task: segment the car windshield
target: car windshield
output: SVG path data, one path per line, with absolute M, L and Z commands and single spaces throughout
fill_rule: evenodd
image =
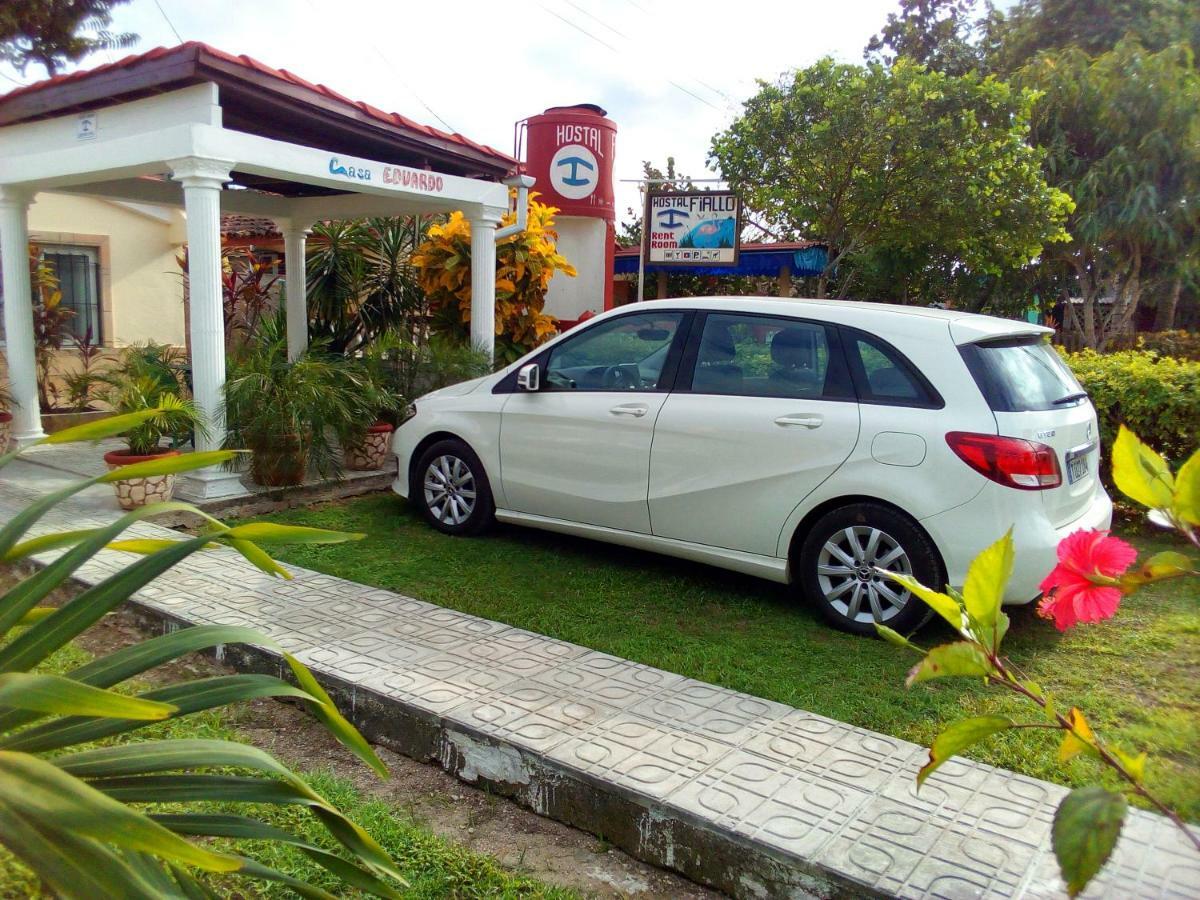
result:
M 992 409 L 998 412 L 1016 412 L 1049 410 L 1086 400 L 1086 394 L 1055 349 L 1050 345 L 1048 336 L 1029 335 L 971 344 L 960 348 L 968 367 Z

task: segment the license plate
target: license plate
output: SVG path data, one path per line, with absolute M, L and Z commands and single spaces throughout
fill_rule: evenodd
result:
M 1067 466 L 1068 483 L 1072 484 L 1084 478 L 1088 473 L 1088 457 L 1085 453 L 1068 459 Z

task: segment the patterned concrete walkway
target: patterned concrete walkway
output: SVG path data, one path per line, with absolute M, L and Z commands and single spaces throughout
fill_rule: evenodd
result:
M 420 758 L 435 759 L 467 781 L 485 783 L 541 812 L 593 831 L 636 856 L 740 896 L 1065 897 L 1050 848 L 1049 826 L 1063 787 L 956 758 L 942 767 L 917 794 L 914 777 L 927 752 L 916 745 L 788 707 L 378 589 L 294 567 L 294 581 L 270 580 L 229 550 L 197 553 L 132 599 L 153 618 L 166 623 L 245 624 L 266 632 L 309 664 L 370 738 Z M 1086 894 L 1091 897 L 1200 898 L 1200 858 L 1166 820 L 1140 810 L 1130 814 L 1114 858 Z M 44 466 L 20 462 L 0 471 L 0 516 L 7 517 L 31 498 L 64 483 L 68 475 Z M 109 488 L 95 488 L 51 514 L 45 528 L 77 528 L 112 520 L 117 515 Z M 129 559 L 107 550 L 79 574 L 89 584 L 105 577 Z M 238 656 L 230 647 L 225 659 L 259 669 L 277 665 L 264 650 Z M 134 528 L 144 535 L 171 534 L 155 525 Z

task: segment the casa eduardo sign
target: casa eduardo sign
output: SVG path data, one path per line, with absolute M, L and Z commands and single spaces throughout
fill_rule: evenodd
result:
M 646 196 L 644 260 L 649 264 L 674 265 L 736 266 L 738 261 L 741 227 L 740 197 L 729 191 L 652 192 Z
M 444 189 L 444 179 L 442 175 L 433 172 L 418 170 L 397 166 L 383 166 L 378 168 L 371 166 L 362 166 L 340 160 L 336 155 L 328 159 L 328 173 L 353 181 L 365 183 L 377 182 L 410 190 L 431 193 L 441 193 Z

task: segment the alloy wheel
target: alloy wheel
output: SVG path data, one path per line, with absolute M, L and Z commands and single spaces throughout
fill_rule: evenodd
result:
M 425 503 L 433 517 L 444 524 L 454 526 L 463 524 L 471 517 L 476 505 L 476 488 L 474 475 L 466 462 L 457 456 L 446 454 L 434 459 L 426 469 L 423 486 Z
M 826 600 L 837 612 L 851 621 L 864 623 L 888 621 L 898 614 L 912 599 L 910 593 L 880 573 L 878 569 L 911 576 L 912 566 L 908 554 L 898 541 L 880 529 L 869 526 L 855 526 L 843 529 L 832 535 L 821 548 L 817 562 L 817 577 L 819 586 Z

